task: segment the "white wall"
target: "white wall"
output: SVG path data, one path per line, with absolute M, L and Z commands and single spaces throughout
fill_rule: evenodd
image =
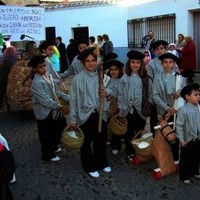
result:
M 175 13 L 176 15 L 176 34 L 183 33 L 181 34 L 188 35 L 193 35 L 193 24 L 192 15 L 190 11 L 188 10 L 193 11 L 197 9 L 200 9 L 200 5 L 198 4 L 198 0 L 157 0 L 159 1 L 152 2 L 147 4 L 134 7 L 130 7 L 128 10 L 128 18 L 131 19 L 141 18 L 155 16 Z
M 56 28 L 56 36 L 62 36 L 64 44 L 68 44 L 68 40 L 73 37 L 71 28 L 76 27 L 89 26 L 89 36 L 96 36 L 100 34 L 104 34 L 104 33 L 108 34 L 110 38 L 113 42 L 115 47 L 120 47 L 127 46 L 127 9 L 119 7 L 115 5 L 111 6 L 106 6 L 87 8 L 59 9 L 61 10 L 47 10 L 45 17 L 45 23 L 46 27 L 55 26 Z
M 46 27 L 52 26 L 56 26 L 56 36 L 61 36 L 65 44 L 68 44 L 68 40 L 73 37 L 72 33 L 71 28 L 81 26 L 89 26 L 89 36 L 96 36 L 100 34 L 107 33 L 110 37 L 113 42 L 115 47 L 127 47 L 127 20 L 132 19 L 162 15 L 174 13 L 176 14 L 176 34 L 182 33 L 185 35 L 189 35 L 193 36 L 193 25 L 192 14 L 188 10 L 192 11 L 196 9 L 200 9 L 200 5 L 198 4 L 199 0 L 158 0 L 158 1 L 138 6 L 126 8 L 115 5 L 111 6 L 105 6 L 86 8 L 61 9 L 57 10 L 46 10 L 45 17 L 45 23 Z

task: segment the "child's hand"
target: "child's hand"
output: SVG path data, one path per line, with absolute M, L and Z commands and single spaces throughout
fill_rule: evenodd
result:
M 167 109 L 167 113 L 168 112 L 172 115 L 176 114 L 177 111 L 172 107 L 170 107 Z
M 73 129 L 76 129 L 77 127 L 77 123 L 73 122 L 71 122 L 70 124 L 69 122 L 69 127 Z
M 180 97 L 180 93 L 178 92 L 174 92 L 173 94 L 173 98 L 176 99 L 178 99 Z
M 107 94 L 105 89 L 101 89 L 100 93 L 100 97 L 103 98 L 105 98 Z
M 123 116 L 124 118 L 124 113 L 122 112 L 120 112 L 116 115 L 122 118 Z
M 186 142 L 184 141 L 182 141 L 181 144 L 182 147 L 186 147 Z

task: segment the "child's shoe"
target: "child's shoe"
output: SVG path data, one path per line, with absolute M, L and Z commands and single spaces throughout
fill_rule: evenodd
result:
M 185 184 L 189 184 L 187 185 L 191 184 L 191 181 L 189 180 L 185 180 L 183 181 Z
M 109 167 L 105 167 L 103 170 L 104 172 L 109 173 L 111 172 L 111 167 L 107 166 Z
M 132 161 L 135 155 L 133 154 L 129 155 L 128 154 L 128 158 L 131 162 Z
M 59 153 L 63 150 L 60 148 L 59 148 L 55 151 L 53 152 L 55 153 Z
M 194 178 L 198 180 L 200 180 L 200 174 L 196 174 L 195 176 L 194 174 Z
M 98 178 L 100 175 L 98 171 L 94 171 L 96 172 L 89 172 L 89 175 L 94 178 Z
M 58 156 L 56 156 L 52 158 L 51 157 L 50 161 L 55 162 L 59 161 L 60 159 L 60 157 Z
M 113 149 L 112 152 L 113 155 L 117 155 L 119 152 L 119 150 L 115 149 Z

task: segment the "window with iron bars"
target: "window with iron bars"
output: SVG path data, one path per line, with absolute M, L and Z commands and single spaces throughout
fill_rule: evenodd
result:
M 143 48 L 145 45 L 145 37 L 148 33 L 149 31 L 153 31 L 154 33 L 154 38 L 157 40 L 161 40 L 159 39 L 165 40 L 169 43 L 176 42 L 175 39 L 175 14 L 171 14 L 169 15 L 165 15 L 150 17 L 145 18 L 133 19 L 127 21 L 128 35 L 128 47 L 131 48 L 137 47 L 138 48 Z

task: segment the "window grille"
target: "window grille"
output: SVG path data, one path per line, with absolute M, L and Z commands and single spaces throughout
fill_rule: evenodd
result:
M 144 38 L 150 30 L 154 32 L 154 36 L 156 40 L 160 39 L 165 40 L 170 43 L 175 42 L 175 14 L 169 14 L 171 15 L 166 15 L 150 17 L 146 18 L 132 19 L 127 21 L 128 35 L 128 47 L 132 48 L 133 47 L 144 47 L 144 42 L 145 44 Z

